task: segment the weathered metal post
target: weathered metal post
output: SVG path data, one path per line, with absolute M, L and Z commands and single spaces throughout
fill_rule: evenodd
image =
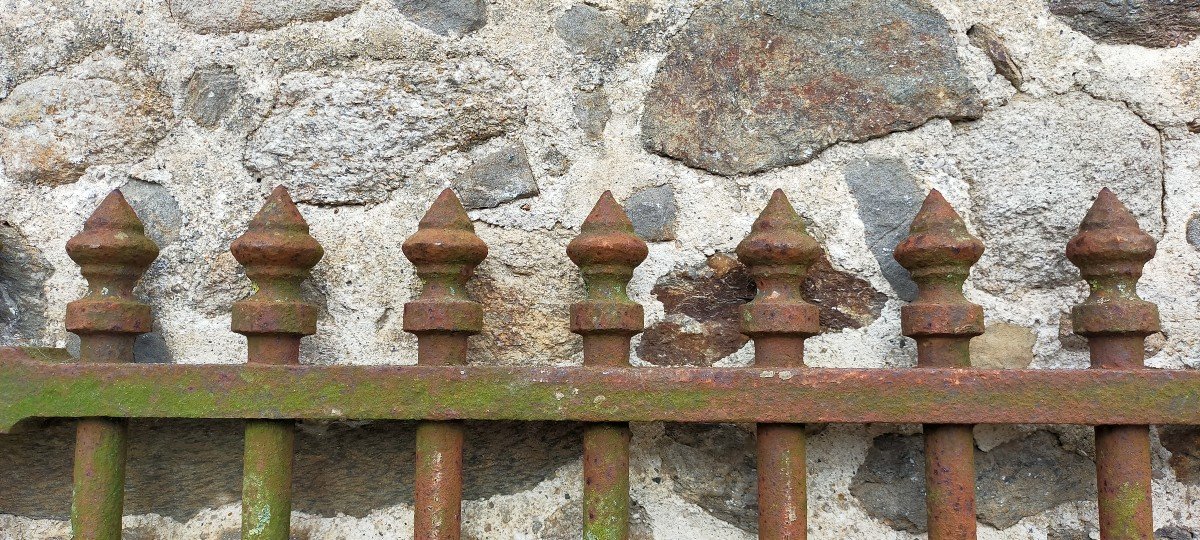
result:
M 299 365 L 300 338 L 316 332 L 317 308 L 301 300 L 300 285 L 323 255 L 323 249 L 309 233 L 309 228 L 285 189 L 280 185 L 273 190 L 263 207 L 254 217 L 243 235 L 233 242 L 231 251 L 256 286 L 256 293 L 234 304 L 232 315 L 232 330 L 247 337 L 248 362 L 262 364 Z M 246 540 L 285 540 L 289 539 L 295 426 L 293 420 L 250 420 L 246 422 L 242 503 L 242 538 Z
M 649 255 L 646 243 L 635 234 L 630 220 L 610 192 L 605 191 L 581 227 L 581 232 L 567 246 L 568 257 L 581 269 L 587 293 L 587 300 L 571 305 L 570 330 L 583 336 L 584 366 L 613 367 L 629 365 L 630 338 L 643 330 L 644 315 L 642 306 L 629 298 L 626 288 L 634 270 Z M 626 540 L 629 533 L 629 446 L 631 435 L 627 423 L 596 423 L 587 425 L 584 432 L 584 538 L 591 540 Z
M 404 311 L 404 329 L 416 335 L 418 342 L 418 365 L 462 365 L 466 363 L 468 337 L 482 330 L 483 306 L 467 297 L 466 283 L 477 265 L 485 259 L 489 248 L 477 235 L 464 207 L 452 191 L 447 189 L 440 194 L 419 223 L 418 230 L 403 243 L 403 252 L 414 265 L 425 286 L 414 301 L 406 303 Z M 462 423 L 455 421 L 427 422 L 418 424 L 416 437 L 415 516 L 415 537 L 419 540 L 456 540 L 460 539 L 463 449 L 464 439 Z
M 1072 317 L 1075 333 L 1088 338 L 1092 369 L 1135 369 L 1144 367 L 1144 338 L 1160 330 L 1157 306 L 1138 297 L 1136 287 L 1144 266 L 1154 255 L 1156 248 L 1154 238 L 1140 229 L 1135 218 L 1110 190 L 1104 188 L 1084 218 L 1078 233 L 1067 245 L 1067 256 L 1079 269 L 1090 288 L 1090 297 L 1073 308 Z M 1096 426 L 1095 435 L 1100 533 L 1102 540 L 1150 540 L 1153 536 L 1149 426 Z
M 781 190 L 776 190 L 767 205 L 753 224 L 751 232 L 735 249 L 739 260 L 748 266 L 757 286 L 757 295 L 741 309 L 741 330 L 755 342 L 755 367 L 786 369 L 804 369 L 804 340 L 820 332 L 818 308 L 802 299 L 801 287 L 808 269 L 820 256 L 821 248 L 807 232 L 803 222 Z M 806 461 L 806 438 L 803 424 L 758 424 L 756 438 L 760 537 L 769 540 L 800 540 L 806 538 L 807 526 Z
M 915 339 L 918 349 L 917 367 L 922 368 L 970 368 L 969 341 L 984 332 L 984 315 L 981 307 L 966 300 L 961 290 L 971 267 L 983 255 L 983 243 L 970 234 L 961 218 L 937 190 L 932 190 L 912 223 L 909 236 L 894 250 L 895 259 L 910 272 L 918 287 L 918 295 L 915 301 L 901 308 L 902 334 Z M 923 428 L 925 444 L 926 500 L 930 540 L 967 540 L 976 538 L 974 450 L 972 426 L 952 424 L 925 424 Z
M 132 294 L 135 284 L 158 254 L 158 248 L 144 233 L 143 224 L 119 191 L 112 191 L 85 223 L 83 231 L 69 240 L 66 247 L 69 256 L 80 266 L 89 288 L 88 295 L 68 304 L 65 319 L 67 330 L 80 336 L 80 363 L 133 362 L 133 343 L 137 335 L 151 331 L 151 314 L 149 306 L 137 301 Z M 114 418 L 83 418 L 78 423 L 74 463 L 74 482 L 71 518 L 74 539 L 117 540 L 121 539 L 125 467 L 127 444 L 127 420 Z

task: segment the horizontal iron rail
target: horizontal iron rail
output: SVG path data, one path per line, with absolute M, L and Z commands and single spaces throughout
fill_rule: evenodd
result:
M 0 432 L 6 432 L 24 419 L 58 417 L 321 419 L 534 420 L 602 422 L 641 421 L 799 423 L 935 423 L 972 424 L 1029 423 L 1103 425 L 1200 424 L 1200 371 L 1135 369 L 1033 370 L 952 369 L 726 368 L 463 366 L 339 366 L 223 364 L 88 364 L 45 362 L 20 349 L 0 349 Z

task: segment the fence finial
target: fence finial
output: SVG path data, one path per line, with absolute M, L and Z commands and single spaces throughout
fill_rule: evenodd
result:
M 588 295 L 586 301 L 572 305 L 570 331 L 580 334 L 601 333 L 631 336 L 643 330 L 643 310 L 641 305 L 629 299 L 626 287 L 635 269 L 648 255 L 648 245 L 635 234 L 632 224 L 622 207 L 616 201 L 610 191 L 605 191 L 581 226 L 581 231 L 567 246 L 568 257 L 581 269 Z
M 962 292 L 962 287 L 973 264 L 979 260 L 984 251 L 984 244 L 968 231 L 962 219 L 937 190 L 931 190 L 911 225 L 910 234 L 894 250 L 894 258 L 910 272 L 918 287 L 918 296 L 914 302 L 902 307 L 901 318 L 902 334 L 911 337 L 936 336 L 975 336 L 984 332 L 983 308 L 966 300 Z M 969 367 L 969 358 L 964 356 L 940 367 Z
M 309 233 L 309 227 L 283 186 L 274 189 L 261 209 L 252 219 L 245 233 L 232 243 L 231 251 L 237 261 L 245 267 L 247 276 L 256 284 L 257 290 L 253 295 L 234 304 L 232 319 L 232 331 L 243 334 L 279 334 L 310 335 L 316 332 L 316 308 L 300 299 L 300 285 L 323 255 L 323 248 Z
M 124 333 L 137 334 L 151 331 L 151 316 L 149 306 L 134 299 L 132 291 L 138 280 L 160 252 L 154 242 L 144 234 L 144 226 L 118 189 L 113 190 L 85 222 L 83 230 L 68 241 L 66 247 L 68 254 L 79 266 L 89 285 L 88 295 L 67 305 L 66 328 L 75 334 L 92 333 Z
M 472 334 L 481 331 L 483 313 L 481 304 L 470 300 L 466 293 L 466 282 L 476 267 L 487 257 L 488 247 L 476 234 L 464 207 L 451 189 L 444 189 L 420 221 L 416 232 L 403 242 L 402 249 L 407 258 L 415 265 L 418 276 L 425 282 L 419 297 L 405 305 L 404 329 L 411 333 L 434 332 L 458 332 Z
M 752 226 L 750 234 L 735 248 L 739 261 L 747 265 L 758 289 L 755 299 L 742 307 L 741 332 L 751 337 L 780 334 L 808 337 L 819 333 L 819 312 L 816 306 L 805 301 L 801 294 L 801 286 L 808 269 L 821 256 L 821 247 L 808 233 L 803 221 L 793 208 L 783 191 L 777 189 Z

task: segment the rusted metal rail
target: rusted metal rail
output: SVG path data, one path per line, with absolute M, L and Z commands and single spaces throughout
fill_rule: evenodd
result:
M 0 432 L 10 431 L 27 418 L 79 417 L 72 524 L 75 539 L 120 539 L 127 418 L 246 418 L 242 538 L 283 540 L 289 529 L 295 419 L 418 419 L 414 535 L 420 539 L 460 539 L 463 438 L 460 420 L 567 420 L 588 422 L 584 435 L 584 538 L 621 540 L 629 537 L 629 421 L 756 422 L 761 537 L 772 540 L 807 538 L 805 423 L 923 423 L 930 539 L 956 540 L 976 537 L 972 423 L 1048 423 L 1096 425 L 1100 537 L 1105 540 L 1151 539 L 1149 424 L 1200 424 L 1200 371 L 1144 369 L 1143 339 L 1158 329 L 1157 308 L 1135 294 L 1142 267 L 1154 255 L 1154 243 L 1111 191 L 1102 191 L 1067 250 L 1092 292 L 1072 313 L 1076 333 L 1088 337 L 1094 370 L 999 370 L 970 368 L 969 340 L 983 331 L 983 311 L 963 297 L 962 284 L 984 248 L 940 194 L 932 191 L 895 256 L 918 283 L 919 297 L 901 310 L 902 333 L 917 340 L 918 369 L 827 369 L 804 367 L 803 341 L 819 331 L 817 310 L 800 296 L 800 282 L 821 251 L 782 192 L 777 190 L 736 252 L 755 278 L 757 295 L 742 311 L 742 331 L 755 341 L 754 368 L 669 368 L 629 366 L 629 339 L 643 329 L 643 307 L 631 300 L 625 288 L 648 250 L 611 194 L 606 192 L 566 250 L 581 271 L 588 295 L 571 309 L 570 328 L 584 339 L 584 365 L 567 367 L 467 366 L 467 337 L 481 329 L 483 308 L 465 295 L 467 280 L 488 253 L 456 196 L 443 191 L 403 247 L 424 284 L 419 296 L 405 305 L 404 329 L 418 336 L 417 365 L 332 366 L 299 364 L 299 339 L 316 331 L 316 310 L 301 299 L 300 286 L 323 253 L 286 191 L 278 187 L 232 249 L 257 291 L 234 306 L 232 330 L 247 336 L 248 363 L 203 365 L 132 364 L 133 337 L 152 328 L 149 307 L 137 301 L 132 287 L 158 253 L 119 191 L 108 196 L 66 249 L 89 283 L 89 294 L 67 306 L 67 329 L 81 336 L 81 356 L 75 362 L 58 350 L 0 347 Z

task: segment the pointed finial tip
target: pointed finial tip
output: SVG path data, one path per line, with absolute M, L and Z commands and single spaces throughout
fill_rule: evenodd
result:
M 970 233 L 960 215 L 938 190 L 931 189 L 910 225 L 910 234 L 895 247 L 893 257 L 916 278 L 932 275 L 957 274 L 965 279 L 969 268 L 980 259 L 984 251 L 983 243 Z
M 616 200 L 611 191 L 605 190 L 581 226 L 580 234 L 570 241 L 567 249 L 568 257 L 579 267 L 612 264 L 627 267 L 631 270 L 643 261 L 648 255 L 648 247 L 644 240 L 635 234 L 632 222 L 621 205 Z

